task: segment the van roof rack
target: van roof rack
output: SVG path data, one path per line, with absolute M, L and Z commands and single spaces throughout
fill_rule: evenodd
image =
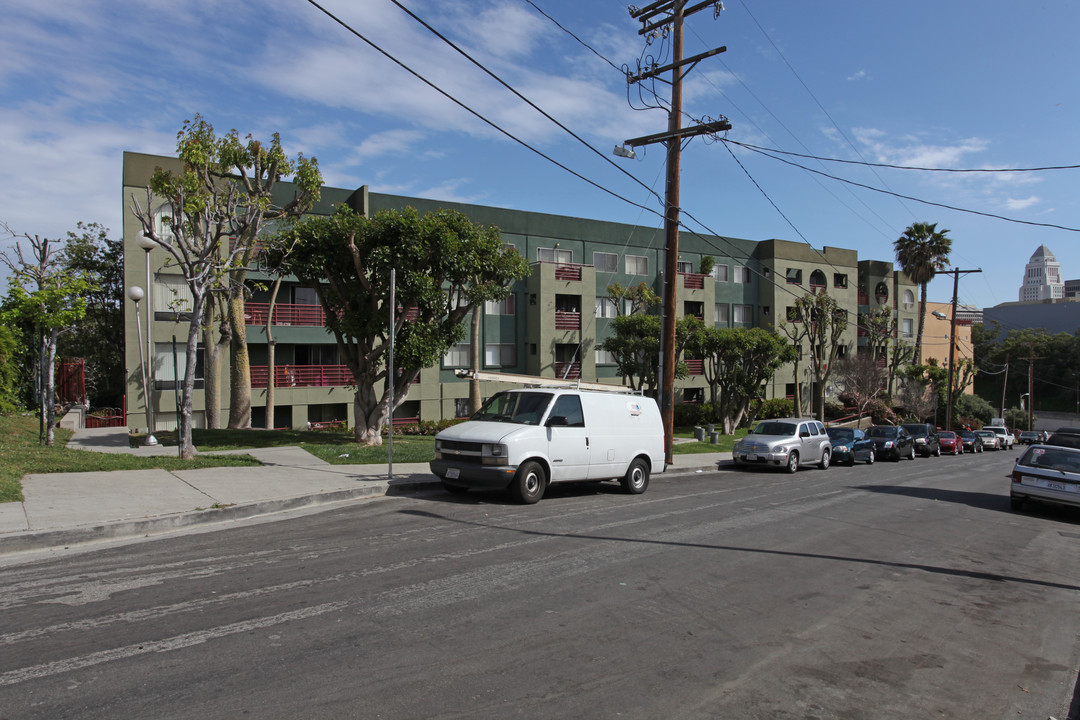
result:
M 635 391 L 628 386 L 599 383 L 583 382 L 579 379 L 572 380 L 549 377 L 480 371 L 475 373 L 469 369 L 461 369 L 454 372 L 459 379 L 470 379 L 475 378 L 481 381 L 496 382 L 504 382 L 534 387 L 572 388 L 597 391 L 640 394 L 640 391 Z

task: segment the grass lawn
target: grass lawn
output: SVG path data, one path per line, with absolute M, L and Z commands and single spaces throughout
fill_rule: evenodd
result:
M 246 455 L 214 456 L 201 456 L 189 461 L 183 461 L 176 457 L 139 457 L 123 454 L 99 453 L 68 449 L 64 447 L 71 434 L 68 430 L 56 429 L 54 447 L 44 447 L 38 444 L 39 424 L 37 416 L 27 415 L 0 415 L 0 502 L 14 502 L 23 500 L 21 480 L 24 475 L 38 473 L 131 470 L 158 468 L 169 470 L 192 469 L 227 466 L 248 466 L 260 464 L 253 458 Z
M 736 441 L 748 434 L 749 428 L 737 429 L 733 435 L 720 435 L 717 444 L 709 444 L 707 435 L 705 442 L 678 443 L 673 446 L 673 455 L 721 452 L 731 452 Z M 693 438 L 693 428 L 676 428 L 674 434 L 676 438 Z

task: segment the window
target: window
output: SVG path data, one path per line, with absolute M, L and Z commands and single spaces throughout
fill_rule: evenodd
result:
M 909 318 L 904 318 L 902 321 L 902 337 L 907 338 L 913 338 L 913 319 Z
M 704 388 L 688 388 L 683 390 L 683 402 L 687 404 L 700 404 L 704 402 Z
M 152 386 L 158 390 L 175 388 L 177 379 L 174 373 L 174 367 L 179 371 L 179 382 L 183 382 L 186 371 L 186 344 L 176 343 L 176 362 L 174 366 L 174 347 L 171 342 L 164 343 L 154 343 L 154 356 L 151 371 Z M 196 387 L 200 387 L 204 377 L 204 356 L 203 347 L 201 342 L 198 346 L 195 371 L 195 377 Z
M 615 302 L 612 298 L 604 297 L 596 297 L 595 317 L 600 318 L 613 318 L 617 316 L 617 307 Z
M 469 398 L 458 398 L 454 400 L 455 405 L 454 416 L 456 418 L 465 418 L 469 417 Z
M 595 361 L 597 365 L 616 365 L 617 363 L 616 358 L 614 354 L 600 347 L 597 347 L 595 353 Z
M 593 252 L 593 262 L 596 272 L 614 273 L 617 272 L 617 262 L 618 258 L 617 254 L 611 253 Z
M 735 271 L 734 282 L 738 283 L 749 284 L 751 281 L 751 271 L 749 267 L 741 266 L 735 266 Z
M 548 419 L 559 416 L 565 418 L 567 427 L 585 427 L 580 397 L 577 395 L 565 394 L 557 397 L 553 405 Z
M 159 314 L 190 313 L 193 306 L 193 298 L 189 287 L 183 276 L 177 275 L 158 275 L 152 280 L 153 310 L 156 318 Z
M 459 367 L 468 367 L 470 364 L 470 348 L 469 343 L 460 343 L 450 347 L 444 356 L 443 361 L 443 365 L 450 368 Z
M 636 275 L 648 275 L 648 260 L 647 256 L 628 255 L 625 257 L 626 271 L 627 274 Z
M 513 294 L 502 300 L 485 302 L 485 315 L 515 315 L 515 296 Z
M 485 346 L 485 366 L 490 367 L 510 367 L 516 365 L 516 347 L 512 344 L 489 344 Z
M 729 267 L 726 265 L 715 265 L 711 274 L 715 281 L 720 282 L 728 282 L 729 276 Z
M 786 281 L 790 284 L 802 284 L 802 270 L 795 268 L 788 268 L 786 272 Z
M 848 286 L 848 279 L 846 274 L 836 273 L 834 275 L 834 287 L 839 288 L 846 289 Z
M 568 264 L 573 262 L 573 258 L 572 251 L 568 250 L 561 250 L 557 248 L 537 248 L 537 259 L 541 262 Z
M 810 276 L 810 286 L 813 288 L 824 288 L 826 284 L 826 278 L 824 273 L 819 270 L 814 270 Z
M 686 261 L 677 261 L 677 272 L 682 273 L 693 273 L 693 263 Z
M 736 304 L 732 306 L 733 310 L 733 321 L 737 324 L 749 324 L 753 322 L 753 305 L 744 305 Z
M 837 358 L 841 359 L 848 357 L 848 349 L 847 345 L 840 345 L 837 349 Z
M 887 284 L 884 281 L 877 283 L 875 290 L 875 299 L 879 305 L 883 305 L 887 303 L 889 298 L 889 289 Z
M 704 320 L 705 306 L 703 302 L 687 301 L 684 304 L 684 316 L 688 317 L 690 316 L 697 317 Z
M 714 321 L 718 326 L 727 327 L 730 321 L 729 310 L 729 305 L 725 303 L 719 303 L 715 305 L 714 316 Z
M 788 306 L 786 309 L 786 318 L 788 322 L 801 322 L 801 318 L 797 307 L 793 306 Z
M 910 310 L 914 306 L 915 300 L 913 292 L 909 289 L 904 291 L 903 300 L 903 306 L 905 310 Z

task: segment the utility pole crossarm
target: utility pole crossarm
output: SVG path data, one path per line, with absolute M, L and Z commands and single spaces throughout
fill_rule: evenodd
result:
M 669 140 L 715 133 L 730 130 L 732 126 L 726 118 L 721 120 L 680 129 L 626 140 L 623 144 L 633 147 L 638 147 L 659 142 L 665 142 Z
M 717 48 L 686 59 L 678 64 L 671 64 L 661 67 L 656 67 L 646 72 L 627 77 L 628 83 L 633 84 L 641 80 L 656 77 L 666 72 L 688 65 L 694 66 L 700 61 L 727 51 L 726 45 Z

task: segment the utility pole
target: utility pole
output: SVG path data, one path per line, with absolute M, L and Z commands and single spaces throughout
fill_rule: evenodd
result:
M 947 393 L 947 405 L 945 430 L 952 430 L 953 394 L 954 370 L 955 359 L 958 293 L 958 281 L 961 274 L 982 273 L 981 269 L 965 270 L 955 269 L 943 272 L 940 274 L 952 274 L 954 278 L 954 285 L 952 299 L 950 337 L 950 348 L 948 366 Z
M 1034 356 L 1034 339 L 1029 344 L 1029 355 L 1028 359 L 1029 363 L 1028 384 L 1028 430 L 1032 430 L 1033 412 L 1033 368 L 1034 360 L 1039 359 L 1044 359 L 1044 356 Z
M 632 148 L 659 142 L 666 143 L 665 236 L 665 265 L 664 274 L 660 404 L 665 436 L 665 464 L 672 464 L 674 389 L 676 358 L 675 346 L 679 211 L 679 187 L 681 144 L 684 138 L 728 130 L 732 127 L 726 119 L 683 129 L 682 124 L 682 82 L 685 66 L 688 71 L 701 60 L 726 51 L 725 46 L 685 59 L 683 55 L 683 22 L 685 17 L 711 6 L 722 9 L 722 4 L 712 0 L 687 7 L 687 0 L 659 0 L 641 8 L 630 8 L 631 17 L 642 22 L 641 36 L 671 25 L 672 39 L 672 63 L 663 67 L 652 67 L 636 75 L 628 74 L 627 81 L 632 84 L 644 79 L 657 77 L 670 70 L 671 96 L 667 132 L 627 140 L 622 148 L 616 148 L 616 155 L 633 158 Z

